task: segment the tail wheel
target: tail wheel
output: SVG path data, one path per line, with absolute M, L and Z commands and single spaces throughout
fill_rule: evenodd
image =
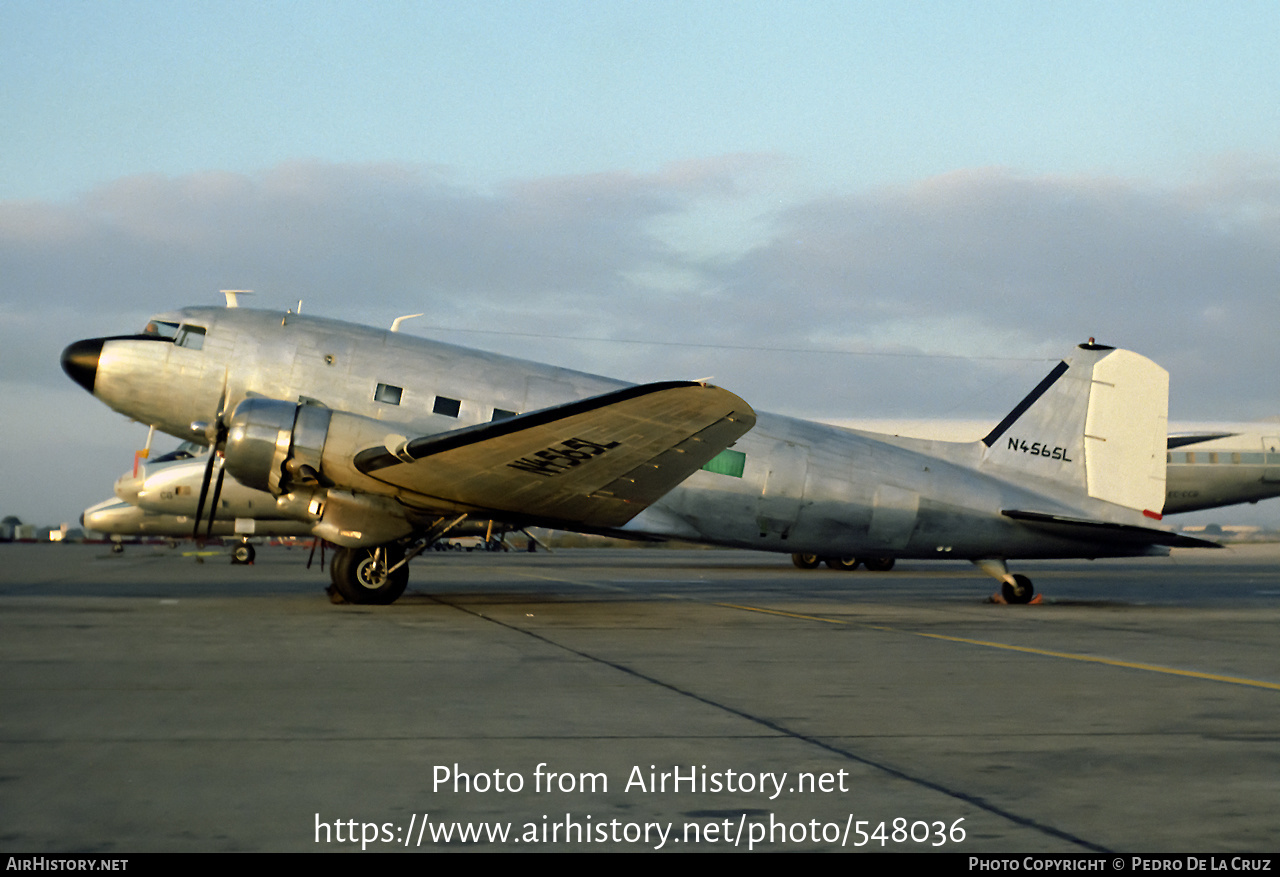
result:
M 232 563 L 242 565 L 253 564 L 256 554 L 255 550 L 252 545 L 246 543 L 242 543 L 233 547 L 232 554 Z
M 335 589 L 350 603 L 384 605 L 395 602 L 403 593 L 407 586 L 408 578 L 408 565 L 401 566 L 392 572 L 387 572 L 404 558 L 403 550 L 397 545 L 383 545 L 371 548 L 339 549 L 331 565 L 331 575 Z
M 853 556 L 841 556 L 839 557 L 829 557 L 824 560 L 830 569 L 842 571 L 855 571 L 862 561 Z
M 821 559 L 817 554 L 793 553 L 791 557 L 793 563 L 797 568 L 804 569 L 812 569 L 817 567 L 821 563 Z
M 865 561 L 865 565 L 868 570 L 876 572 L 885 572 L 893 569 L 895 562 L 895 558 L 889 557 L 882 557 L 880 558 L 872 558 Z
M 1014 584 L 1006 582 L 1002 584 L 1001 593 L 1007 604 L 1025 604 L 1030 602 L 1035 592 L 1031 580 L 1026 575 L 1014 574 Z

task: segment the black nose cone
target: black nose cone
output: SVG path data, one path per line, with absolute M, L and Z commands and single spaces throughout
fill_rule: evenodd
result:
M 99 361 L 103 345 L 103 339 L 89 339 L 76 342 L 68 346 L 62 353 L 61 362 L 63 370 L 77 383 L 93 394 Z

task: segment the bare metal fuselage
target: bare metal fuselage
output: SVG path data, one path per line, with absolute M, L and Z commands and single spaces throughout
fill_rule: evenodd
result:
M 1032 465 L 1017 473 L 982 470 L 983 444 L 902 439 L 762 413 L 753 428 L 731 448 L 742 455 L 740 472 L 698 471 L 615 532 L 642 537 L 674 538 L 787 553 L 957 559 L 1163 554 L 1164 548 L 1130 541 L 1086 539 L 1009 518 L 1001 510 L 1018 509 L 1132 526 L 1145 523 L 1135 510 L 1093 499 L 1056 479 L 1039 477 Z M 181 438 L 192 438 L 192 423 L 208 423 L 251 396 L 310 403 L 384 422 L 387 434 L 413 437 L 442 433 L 626 387 L 616 380 L 337 321 L 236 308 L 193 308 L 158 316 L 155 320 L 203 328 L 196 344 L 131 338 L 103 342 L 90 391 L 115 410 Z M 433 508 L 422 498 L 373 481 L 349 486 L 398 501 L 416 523 L 455 509 Z M 531 519 L 512 522 L 558 526 L 564 522 Z

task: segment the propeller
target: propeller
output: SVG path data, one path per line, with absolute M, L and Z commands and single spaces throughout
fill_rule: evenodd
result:
M 222 488 L 225 469 L 221 464 L 222 450 L 225 445 L 229 429 L 224 417 L 227 398 L 226 376 L 218 406 L 215 420 L 212 425 L 197 423 L 192 424 L 193 431 L 201 432 L 212 439 L 209 458 L 204 470 L 192 537 L 198 539 L 201 522 L 215 463 L 219 464 L 217 481 L 214 490 L 207 523 L 206 537 L 211 536 L 215 516 Z

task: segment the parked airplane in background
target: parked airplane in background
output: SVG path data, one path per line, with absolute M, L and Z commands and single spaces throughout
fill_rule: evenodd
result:
M 272 494 L 278 511 L 341 547 L 331 571 L 336 589 L 352 603 L 391 603 L 407 585 L 407 561 L 446 527 L 469 517 L 639 538 L 673 538 L 728 546 L 841 558 L 966 558 L 1000 581 L 1006 600 L 1025 603 L 1034 592 L 1028 578 L 1008 572 L 1010 558 L 1127 556 L 1166 553 L 1170 545 L 1214 546 L 1154 527 L 1164 504 L 1168 373 L 1143 356 L 1090 342 L 1077 347 L 983 440 L 967 444 L 905 439 L 754 412 L 739 396 L 705 383 L 677 381 L 638 385 L 332 320 L 232 307 L 192 308 L 155 316 L 141 334 L 76 341 L 62 353 L 64 371 L 108 406 L 167 433 L 214 446 L 196 505 L 202 508 L 218 460 L 241 485 Z
M 80 522 L 87 529 L 113 536 L 162 536 L 176 538 L 239 537 L 242 541 L 232 548 L 232 560 L 237 563 L 251 563 L 256 552 L 247 539 L 252 536 L 311 536 L 311 526 L 307 523 L 278 514 L 274 497 L 267 493 L 246 488 L 233 480 L 225 486 L 215 506 L 209 508 L 203 525 L 195 525 L 196 505 L 209 449 L 193 443 L 185 443 L 176 450 L 140 464 L 119 477 L 114 486 L 115 498 L 93 505 L 82 514 Z
M 1247 502 L 1252 503 L 1280 495 L 1280 424 L 1276 424 L 1273 433 L 1227 432 L 1172 435 L 1168 439 L 1166 501 L 1165 512 L 1169 514 L 1194 511 Z
M 266 492 L 245 487 L 233 479 L 226 482 L 215 500 L 198 511 L 197 504 L 204 480 L 210 448 L 185 441 L 178 449 L 151 460 L 144 456 L 133 469 L 122 474 L 114 483 L 115 498 L 93 505 L 81 515 L 80 524 L 88 529 L 112 536 L 162 536 L 176 538 L 238 537 L 242 541 L 232 549 L 233 563 L 252 563 L 255 553 L 249 537 L 311 536 L 313 524 L 280 515 L 275 497 Z M 504 531 L 489 520 L 464 523 L 450 531 L 449 535 L 481 537 L 486 548 L 500 548 Z

